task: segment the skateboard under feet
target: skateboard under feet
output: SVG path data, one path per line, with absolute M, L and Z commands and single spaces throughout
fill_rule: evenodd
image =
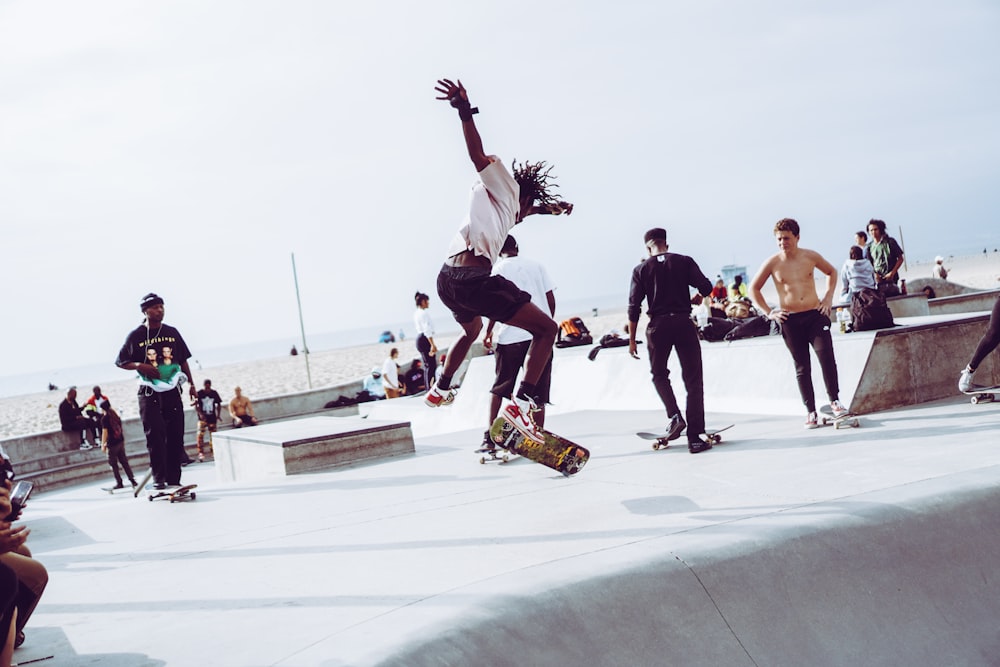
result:
M 983 386 L 973 385 L 969 391 L 961 392 L 967 395 L 971 396 L 971 403 L 976 404 L 992 402 L 996 401 L 996 391 L 1000 390 L 1000 386 Z
M 859 428 L 861 424 L 858 418 L 850 412 L 839 417 L 833 417 L 832 409 L 828 404 L 820 407 L 819 411 L 825 415 L 821 418 L 820 425 L 824 426 L 833 425 L 835 429 L 848 428 Z
M 670 442 L 667 437 L 668 433 L 664 432 L 656 433 L 642 431 L 635 434 L 643 440 L 653 440 L 652 450 L 666 449 L 670 447 Z M 701 439 L 708 444 L 714 445 L 721 443 L 723 439 L 719 434 L 733 427 L 736 424 L 732 424 L 718 429 L 706 430 Z
M 577 473 L 585 466 L 590 456 L 589 450 L 553 433 L 544 429 L 539 429 L 545 438 L 542 442 L 527 437 L 502 413 L 490 427 L 490 438 L 508 452 L 522 456 L 559 472 L 568 477 Z

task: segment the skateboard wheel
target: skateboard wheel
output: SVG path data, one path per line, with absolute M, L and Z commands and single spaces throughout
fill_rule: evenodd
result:
M 154 496 L 151 495 L 147 496 L 147 498 L 151 503 L 153 501 L 153 497 Z
M 980 401 L 980 397 L 978 396 L 973 396 L 971 399 L 971 403 L 975 405 L 976 403 L 977 405 Z
M 192 500 L 195 500 L 196 498 L 196 494 L 195 492 L 191 492 L 190 496 Z
M 483 464 L 485 464 L 486 460 L 485 456 L 480 458 L 480 463 Z

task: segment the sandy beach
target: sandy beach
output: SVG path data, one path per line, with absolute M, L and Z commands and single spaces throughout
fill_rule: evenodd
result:
M 197 385 L 209 378 L 226 403 L 233 395 L 233 387 L 239 385 L 251 399 L 297 392 L 308 389 L 304 355 L 228 364 L 193 371 Z M 366 376 L 374 366 L 380 366 L 393 346 L 399 348 L 399 364 L 405 371 L 412 359 L 419 357 L 413 340 L 405 340 L 391 345 L 377 344 L 316 352 L 308 355 L 313 388 L 337 386 Z M 32 433 L 59 429 L 58 406 L 66 394 L 61 390 L 0 398 L 0 439 Z M 978 289 L 994 289 L 1000 287 L 1000 253 L 992 253 L 960 257 L 945 256 L 950 282 Z M 101 385 L 104 393 L 123 417 L 137 417 L 136 380 L 123 370 L 122 380 Z M 626 318 L 624 308 L 616 311 L 603 311 L 596 317 L 591 313 L 577 313 L 584 321 L 596 341 L 612 329 L 623 330 Z M 909 281 L 932 276 L 933 260 L 911 261 L 900 275 Z M 436 337 L 439 348 L 444 348 L 455 340 L 457 333 Z M 90 395 L 91 386 L 80 386 L 78 400 L 82 404 Z M 843 260 L 830 259 L 838 268 Z M 645 324 L 640 320 L 640 332 Z

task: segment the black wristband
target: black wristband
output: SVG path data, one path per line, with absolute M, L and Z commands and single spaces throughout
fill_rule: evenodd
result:
M 471 104 L 466 100 L 456 97 L 451 100 L 451 105 L 457 109 L 461 120 L 466 121 L 472 120 L 472 115 L 479 113 L 478 107 L 471 107 Z

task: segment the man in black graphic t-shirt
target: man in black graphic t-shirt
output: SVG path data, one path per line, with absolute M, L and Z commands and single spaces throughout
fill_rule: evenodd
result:
M 146 321 L 129 333 L 116 361 L 116 365 L 122 369 L 136 371 L 139 375 L 139 388 L 138 397 L 140 416 L 144 428 L 153 476 L 154 488 L 161 489 L 169 485 L 180 485 L 181 461 L 183 457 L 184 423 L 182 393 L 184 381 L 188 382 L 188 392 L 193 399 L 197 397 L 188 361 L 191 355 L 185 342 L 177 329 L 163 323 L 164 310 L 163 299 L 152 292 L 142 298 L 140 306 Z M 165 379 L 158 368 L 166 363 L 180 365 L 180 372 L 171 374 Z M 168 348 L 169 361 L 163 355 L 164 348 Z

